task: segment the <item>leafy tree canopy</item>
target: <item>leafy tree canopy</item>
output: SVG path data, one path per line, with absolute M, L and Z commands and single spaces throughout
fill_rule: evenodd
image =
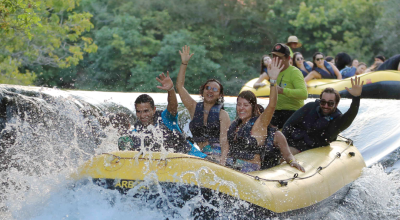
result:
M 36 74 L 30 71 L 36 66 L 47 66 L 61 68 L 65 68 L 76 65 L 82 60 L 85 53 L 89 53 L 96 52 L 97 46 L 93 43 L 93 39 L 82 35 L 93 28 L 93 24 L 90 22 L 91 14 L 87 12 L 78 13 L 73 10 L 79 2 L 78 0 L 62 0 L 58 1 L 48 0 L 4 0 L 0 2 L 0 18 L 1 22 L 0 39 L 0 72 L 3 83 L 31 84 L 35 78 Z

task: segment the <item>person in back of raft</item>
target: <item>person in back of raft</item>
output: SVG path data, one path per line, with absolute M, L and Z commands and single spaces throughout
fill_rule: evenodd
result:
M 269 80 L 268 71 L 268 66 L 271 64 L 272 60 L 268 55 L 263 55 L 262 60 L 261 58 L 261 63 L 260 76 L 258 80 L 254 83 L 253 87 L 256 89 L 257 89 L 260 87 L 266 86 L 266 84 L 262 82 L 265 80 Z
M 207 159 L 218 162 L 222 165 L 225 165 L 227 155 L 229 148 L 227 138 L 227 133 L 230 123 L 230 119 L 228 113 L 223 109 L 224 95 L 223 86 L 218 80 L 212 79 L 207 80 L 200 88 L 200 94 L 203 99 L 203 102 L 196 102 L 184 87 L 186 69 L 190 59 L 195 54 L 190 54 L 190 47 L 184 46 L 180 52 L 181 58 L 181 63 L 176 85 L 180 97 L 184 105 L 188 109 L 191 120 L 189 128 L 193 136 L 193 140 L 199 147 L 203 153 L 207 154 Z
M 305 61 L 303 55 L 299 52 L 295 52 L 293 56 L 293 66 L 297 67 L 302 73 L 305 78 L 310 72 L 311 72 L 313 67 L 313 63 L 309 61 Z
M 178 125 L 178 109 L 177 111 L 178 104 L 173 83 L 169 75 L 168 71 L 166 77 L 163 72 L 157 79 L 162 85 L 156 87 L 168 92 L 168 103 L 167 107 L 164 111 L 156 110 L 153 99 L 149 95 L 145 94 L 140 95 L 135 101 L 135 106 L 137 121 L 134 125 L 134 130 L 131 132 L 133 144 L 131 148 L 126 150 L 135 150 L 140 151 L 142 146 L 151 151 L 160 151 L 163 149 L 160 145 L 161 140 L 156 140 L 157 136 L 162 136 L 163 140 L 162 141 L 164 149 L 169 152 L 173 151 L 175 153 L 183 153 L 204 158 L 206 155 L 197 150 L 185 137 Z M 159 130 L 163 134 L 153 134 Z
M 281 60 L 283 67 L 277 78 L 276 86 L 278 93 L 278 99 L 276 109 L 271 120 L 271 124 L 281 129 L 286 121 L 293 113 L 304 105 L 304 101 L 308 96 L 307 88 L 304 82 L 304 78 L 300 70 L 290 64 L 291 57 L 289 48 L 286 44 L 278 43 L 274 45 L 271 53 L 274 58 Z
M 362 92 L 362 87 L 364 82 L 360 83 L 360 79 L 355 75 L 355 79 L 351 78 L 352 88 L 350 89 L 346 87 L 346 90 L 353 96 L 351 105 L 348 111 L 342 115 L 341 111 L 337 109 L 340 99 L 340 94 L 332 88 L 326 88 L 320 95 L 320 99 L 306 104 L 292 115 L 285 124 L 282 131 L 291 147 L 292 153 L 295 154 L 307 150 L 328 145 L 337 139 L 338 134 L 350 126 L 357 115 L 360 103 L 360 96 Z
M 237 119 L 230 125 L 228 133 L 229 149 L 229 156 L 226 164 L 243 172 L 249 172 L 272 167 L 279 164 L 281 156 L 282 155 L 285 161 L 292 166 L 304 172 L 304 168 L 297 162 L 291 153 L 285 138 L 281 132 L 277 131 L 277 128 L 269 126 L 273 114 L 277 103 L 277 95 L 276 80 L 280 72 L 284 67 L 281 59 L 274 58 L 271 65 L 268 70 L 270 78 L 270 97 L 268 105 L 262 114 L 260 114 L 256 96 L 250 91 L 245 91 L 240 93 L 237 99 L 236 111 Z
M 400 54 L 398 54 L 386 60 L 383 64 L 379 66 L 377 70 L 379 71 L 388 70 L 395 70 L 400 71 Z
M 321 52 L 316 52 L 313 56 L 313 71 L 310 72 L 304 79 L 306 83 L 311 80 L 314 79 L 342 79 L 342 76 L 336 66 L 332 65 L 326 61 L 324 60 L 324 56 Z

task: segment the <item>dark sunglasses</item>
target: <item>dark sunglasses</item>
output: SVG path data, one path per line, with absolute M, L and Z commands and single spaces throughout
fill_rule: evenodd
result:
M 336 104 L 332 101 L 328 101 L 328 102 L 324 100 L 321 100 L 320 103 L 321 106 L 325 106 L 327 103 L 329 107 L 332 107 Z
M 316 61 L 324 60 L 324 58 L 316 58 Z
M 299 57 L 301 58 L 296 58 L 297 61 L 300 61 L 304 59 L 303 57 Z
M 212 91 L 217 92 L 218 92 L 218 88 L 207 86 L 204 88 L 207 90 L 211 90 L 212 88 Z

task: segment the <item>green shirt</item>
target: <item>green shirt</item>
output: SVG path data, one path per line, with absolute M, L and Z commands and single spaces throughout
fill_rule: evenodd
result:
M 290 51 L 290 57 L 293 58 L 293 54 L 292 50 L 288 45 L 288 47 Z
M 304 105 L 304 100 L 308 98 L 308 94 L 306 86 L 303 75 L 299 69 L 295 67 L 290 65 L 287 69 L 281 72 L 278 76 L 277 82 L 278 86 L 283 87 L 283 94 L 278 94 L 278 98 L 276 110 L 297 110 Z

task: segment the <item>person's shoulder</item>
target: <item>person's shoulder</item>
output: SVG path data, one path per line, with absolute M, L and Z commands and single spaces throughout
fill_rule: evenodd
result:
M 317 105 L 319 105 L 319 99 L 316 100 L 312 102 L 309 102 L 305 104 L 304 104 L 303 108 L 308 108 L 306 109 L 311 108 L 312 108 Z
M 221 109 L 219 115 L 220 115 L 220 119 L 225 118 L 229 119 L 230 122 L 230 120 L 229 115 L 227 111 L 223 109 Z
M 304 80 L 304 77 L 302 73 L 299 68 L 298 68 L 294 66 L 290 66 L 288 67 L 290 74 L 291 78 L 293 79 L 300 80 L 298 79 Z
M 302 75 L 302 74 L 299 68 L 298 68 L 294 66 L 290 65 L 288 68 L 288 71 L 294 74 L 298 74 Z

